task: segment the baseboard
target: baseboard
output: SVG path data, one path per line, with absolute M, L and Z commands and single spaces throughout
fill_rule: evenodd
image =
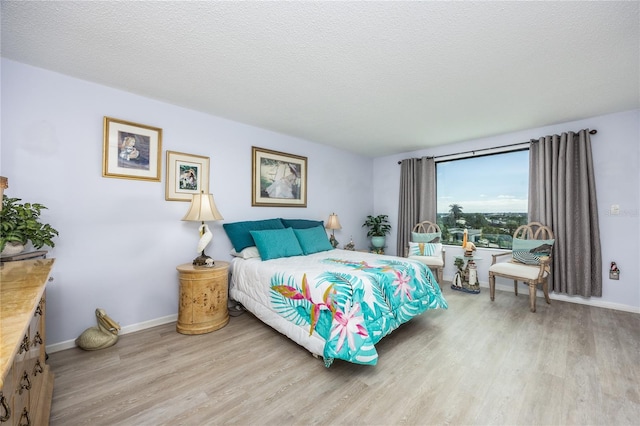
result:
M 581 296 L 571 296 L 550 292 L 549 296 L 551 300 L 556 300 L 604 308 L 617 310 L 627 312 L 640 314 L 640 307 L 636 307 L 627 305 L 605 302 L 595 299 L 588 299 Z M 514 291 L 513 284 L 502 284 L 496 283 L 496 289 L 513 293 Z M 528 289 L 523 284 L 521 288 L 525 291 L 521 292 L 519 286 L 519 293 L 526 293 L 528 296 Z M 488 292 L 489 287 L 489 283 L 480 283 L 480 287 L 485 287 Z M 544 297 L 542 290 L 538 289 L 538 297 Z
M 591 299 L 587 299 L 580 296 L 569 296 L 561 294 L 550 293 L 550 299 L 610 309 L 633 313 L 640 314 L 640 308 L 636 307 Z M 122 335 L 177 321 L 177 314 L 171 315 L 123 327 L 119 334 Z M 45 346 L 48 353 L 53 353 L 75 347 L 75 339 L 67 341 Z M 496 289 L 508 292 L 513 292 L 513 284 L 502 284 L 496 283 Z M 489 289 L 489 283 L 480 283 L 480 287 Z M 543 297 L 542 291 L 538 289 L 538 297 Z M 451 285 L 450 281 L 445 280 L 446 284 Z M 526 293 L 528 294 L 528 290 L 524 289 Z
M 123 335 L 165 324 L 177 321 L 177 314 L 173 314 L 168 316 L 163 317 L 143 322 L 122 327 L 118 335 Z M 52 353 L 76 347 L 75 339 L 66 341 L 45 346 L 47 353 Z

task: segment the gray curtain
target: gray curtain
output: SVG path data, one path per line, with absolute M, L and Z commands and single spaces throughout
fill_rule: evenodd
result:
M 588 297 L 602 295 L 602 264 L 595 182 L 589 131 L 585 129 L 577 133 L 572 132 L 548 136 L 531 141 L 530 152 L 529 221 L 539 221 L 554 231 L 556 241 L 553 249 L 552 264 L 552 273 L 549 279 L 550 289 L 555 292 Z
M 436 185 L 435 162 L 433 158 L 423 157 L 420 159 L 414 158 L 403 160 L 401 164 L 401 174 L 397 233 L 397 256 L 405 257 L 405 249 L 409 246 L 411 230 L 416 223 L 426 220 L 436 222 Z

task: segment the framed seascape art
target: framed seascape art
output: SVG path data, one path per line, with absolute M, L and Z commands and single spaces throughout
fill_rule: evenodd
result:
M 103 134 L 103 177 L 144 180 L 160 182 L 161 176 L 162 129 L 107 117 L 104 117 Z
M 307 201 L 307 157 L 300 156 L 254 147 L 252 147 L 252 206 L 306 207 Z
M 194 194 L 199 194 L 203 190 L 205 194 L 209 192 L 210 159 L 207 157 L 171 151 L 166 151 L 166 184 L 165 199 L 169 201 L 191 201 Z

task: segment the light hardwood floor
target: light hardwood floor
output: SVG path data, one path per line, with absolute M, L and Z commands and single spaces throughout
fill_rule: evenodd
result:
M 640 423 L 640 315 L 556 301 L 549 306 L 540 298 L 537 313 L 530 313 L 528 292 L 513 293 L 496 291 L 496 302 L 490 302 L 487 288 L 477 295 L 455 292 L 445 287 L 444 293 L 450 305 L 449 310 L 428 311 L 400 328 L 378 343 L 378 366 L 361 366 L 337 361 L 328 369 L 305 350 L 248 314 L 233 318 L 225 328 L 206 335 L 187 336 L 176 333 L 174 323 L 122 336 L 116 346 L 92 353 L 74 349 L 51 354 L 49 361 L 55 375 L 51 425 L 188 425 L 229 424 L 273 425 L 300 424 L 427 425 L 431 424 L 480 425 L 628 425 Z

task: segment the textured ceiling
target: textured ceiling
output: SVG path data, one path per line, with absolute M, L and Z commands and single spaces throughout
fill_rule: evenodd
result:
M 640 2 L 179 2 L 18 2 L 2 0 L 2 57 L 234 120 L 370 156 L 379 156 L 542 126 L 640 107 Z

